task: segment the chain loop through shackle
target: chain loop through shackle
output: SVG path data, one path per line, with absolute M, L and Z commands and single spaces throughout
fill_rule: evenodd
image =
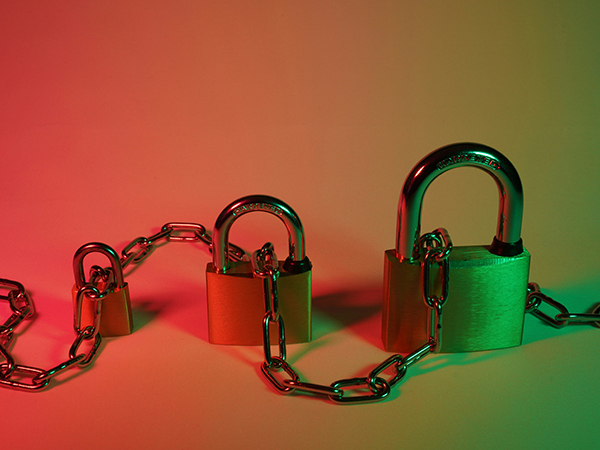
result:
M 279 384 L 271 373 L 271 369 L 283 370 L 297 380 L 297 376 L 285 361 L 286 357 L 285 324 L 282 317 L 279 313 L 277 286 L 277 281 L 279 277 L 279 266 L 277 257 L 274 251 L 274 247 L 272 243 L 268 242 L 259 250 L 253 252 L 251 260 L 254 276 L 263 279 L 263 292 L 265 300 L 265 313 L 263 317 L 263 345 L 265 360 L 261 367 L 262 371 L 270 382 L 279 390 L 288 393 L 290 389 Z M 279 356 L 273 357 L 271 353 L 270 332 L 270 322 L 275 322 L 278 326 L 278 336 Z
M 449 275 L 448 264 L 448 259 L 453 245 L 447 230 L 442 227 L 430 233 L 424 234 L 420 239 L 420 246 L 426 249 L 422 266 L 423 299 L 425 303 L 429 308 L 433 308 L 436 302 L 443 306 L 448 296 Z M 439 297 L 430 293 L 431 283 L 431 268 L 435 263 L 441 268 L 442 289 Z

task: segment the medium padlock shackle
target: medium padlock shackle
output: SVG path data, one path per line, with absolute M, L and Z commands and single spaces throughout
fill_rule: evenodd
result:
M 523 252 L 521 233 L 523 210 L 523 190 L 520 178 L 514 166 L 504 155 L 490 147 L 474 143 L 458 143 L 443 147 L 429 154 L 416 164 L 406 179 L 402 191 L 398 209 L 396 256 L 400 261 L 411 261 L 419 258 L 419 244 L 422 205 L 425 192 L 433 180 L 446 171 L 459 167 L 470 166 L 484 170 L 493 177 L 499 189 L 499 211 L 497 231 L 490 249 L 492 253 L 502 256 L 514 256 Z
M 73 259 L 73 267 L 75 278 L 75 283 L 79 288 L 84 286 L 86 283 L 83 265 L 83 260 L 87 254 L 96 252 L 104 254 L 110 261 L 117 289 L 120 289 L 124 287 L 125 283 L 120 259 L 116 251 L 106 244 L 97 242 L 92 242 L 82 245 L 76 252 Z
M 288 231 L 289 245 L 289 255 L 284 264 L 284 269 L 292 273 L 300 273 L 310 270 L 311 264 L 305 254 L 304 232 L 302 224 L 298 216 L 290 206 L 277 198 L 265 195 L 251 195 L 239 199 L 228 205 L 221 213 L 216 220 L 213 232 L 213 265 L 216 273 L 225 273 L 229 266 L 229 262 L 226 250 L 229 245 L 229 231 L 235 220 L 244 214 L 256 211 L 263 211 L 275 215 L 284 223 Z

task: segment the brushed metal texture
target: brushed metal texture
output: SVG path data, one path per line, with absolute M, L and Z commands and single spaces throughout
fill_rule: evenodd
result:
M 489 246 L 464 246 L 454 248 L 449 258 L 449 297 L 443 309 L 443 334 L 441 351 L 445 353 L 487 350 L 517 346 L 521 344 L 524 319 L 530 256 L 527 250 L 515 257 L 502 257 L 490 253 Z M 382 337 L 385 349 L 392 352 L 407 353 L 426 343 L 428 338 L 427 323 L 429 315 L 422 297 L 421 266 L 419 261 L 401 263 L 395 256 L 395 250 L 385 251 L 384 275 L 384 299 L 382 319 Z M 434 270 L 431 277 L 437 277 Z
M 99 332 L 102 337 L 108 337 L 126 335 L 131 334 L 133 330 L 133 320 L 128 285 L 126 282 L 123 287 L 107 294 L 102 300 L 102 309 Z M 94 321 L 95 301 L 89 299 L 84 295 L 82 300 L 81 311 L 81 323 L 80 328 L 85 330 L 85 327 L 93 325 Z M 77 311 L 77 295 L 79 287 L 75 284 L 72 290 L 74 310 Z M 101 293 L 105 287 L 105 282 L 99 282 L 98 289 Z
M 216 273 L 213 263 L 207 264 L 206 274 L 209 341 L 215 344 L 244 345 L 263 345 L 262 323 L 265 312 L 265 305 L 262 280 L 253 276 L 250 261 L 231 262 L 226 273 Z M 312 338 L 311 281 L 311 271 L 298 274 L 290 274 L 282 270 L 278 280 L 279 311 L 284 320 L 287 343 L 309 342 Z M 275 345 L 278 341 L 278 328 L 273 326 L 270 330 L 271 343 Z

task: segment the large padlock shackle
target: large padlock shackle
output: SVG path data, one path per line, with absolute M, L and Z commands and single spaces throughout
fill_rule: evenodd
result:
M 426 156 L 415 166 L 406 179 L 402 191 L 398 211 L 396 257 L 401 261 L 409 261 L 419 258 L 419 244 L 422 205 L 425 192 L 433 180 L 446 171 L 459 167 L 470 166 L 484 170 L 494 178 L 499 190 L 499 214 L 496 234 L 490 249 L 492 253 L 503 256 L 514 256 L 523 252 L 521 236 L 523 209 L 523 190 L 520 178 L 515 168 L 509 160 L 499 152 L 485 145 L 472 143 L 457 143 L 438 149 Z
M 87 254 L 96 252 L 104 254 L 109 259 L 112 269 L 117 290 L 124 287 L 125 283 L 120 259 L 116 251 L 106 244 L 97 242 L 93 242 L 82 245 L 76 252 L 73 259 L 73 267 L 75 278 L 75 284 L 80 288 L 86 285 L 85 275 L 83 265 L 83 260 Z
M 300 273 L 310 270 L 310 262 L 305 254 L 304 232 L 302 224 L 298 216 L 292 208 L 282 201 L 274 197 L 263 195 L 251 195 L 239 199 L 233 202 L 224 209 L 216 220 L 213 232 L 213 263 L 215 271 L 219 273 L 225 273 L 229 266 L 229 262 L 226 251 L 229 244 L 229 231 L 235 220 L 244 214 L 256 211 L 263 211 L 275 215 L 284 223 L 288 231 L 289 245 L 289 255 L 285 262 L 284 268 L 293 273 Z

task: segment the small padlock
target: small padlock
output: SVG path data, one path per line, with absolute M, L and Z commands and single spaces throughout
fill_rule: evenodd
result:
M 382 339 L 386 350 L 399 353 L 412 352 L 427 342 L 429 334 L 427 328 L 429 313 L 424 301 L 421 275 L 424 252 L 419 246 L 422 203 L 426 189 L 435 178 L 453 168 L 468 166 L 480 168 L 490 174 L 495 180 L 499 190 L 499 215 L 496 235 L 491 246 L 455 246 L 449 256 L 448 299 L 443 308 L 443 335 L 441 352 L 460 352 L 496 349 L 521 345 L 529 270 L 530 255 L 523 247 L 520 235 L 523 209 L 523 192 L 519 175 L 510 161 L 498 151 L 480 144 L 462 143 L 443 147 L 426 156 L 413 169 L 405 181 L 399 203 L 396 248 L 385 252 L 383 321 L 382 326 Z M 432 279 L 438 279 L 436 273 L 432 271 Z M 440 289 L 439 284 L 432 289 Z
M 83 263 L 84 258 L 87 254 L 96 252 L 104 254 L 109 260 L 111 265 L 110 276 L 105 280 L 99 280 L 97 288 L 100 293 L 107 291 L 106 295 L 102 299 L 99 334 L 103 337 L 117 336 L 129 334 L 133 331 L 133 323 L 128 285 L 124 280 L 120 259 L 114 249 L 105 244 L 93 242 L 84 245 L 78 249 L 74 256 L 73 265 L 75 280 L 75 284 L 72 290 L 75 314 L 76 328 L 82 329 L 95 323 L 96 309 L 96 301 L 85 295 L 78 295 L 79 290 L 87 285 L 84 272 Z M 78 297 L 82 303 L 78 305 Z
M 263 280 L 254 276 L 251 261 L 230 262 L 227 255 L 230 228 L 237 218 L 249 212 L 262 211 L 275 215 L 284 223 L 288 231 L 289 245 L 289 257 L 280 265 L 280 270 L 277 288 L 279 295 L 279 311 L 285 322 L 285 336 L 288 343 L 309 342 L 312 337 L 311 306 L 311 262 L 305 254 L 304 232 L 300 219 L 291 207 L 276 198 L 263 195 L 253 195 L 236 200 L 225 208 L 216 220 L 213 233 L 213 262 L 208 264 L 206 270 L 209 342 L 217 344 L 248 345 L 259 345 L 263 343 L 262 324 L 265 313 L 265 297 L 263 289 Z M 276 327 L 272 327 L 270 331 L 271 342 L 276 343 L 278 339 Z

